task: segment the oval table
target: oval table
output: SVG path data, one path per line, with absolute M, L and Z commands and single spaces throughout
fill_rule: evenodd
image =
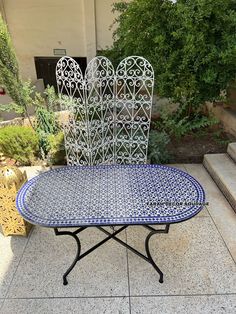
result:
M 27 220 L 33 224 L 54 228 L 55 235 L 71 235 L 77 242 L 77 253 L 73 262 L 63 276 L 63 285 L 67 284 L 67 276 L 78 261 L 112 238 L 151 264 L 160 275 L 159 282 L 163 283 L 163 274 L 154 261 L 149 251 L 149 240 L 155 233 L 168 233 L 170 224 L 182 222 L 195 216 L 203 208 L 205 200 L 205 193 L 200 184 L 191 176 L 183 171 L 172 167 L 160 165 L 101 165 L 97 166 L 67 166 L 45 172 L 28 181 L 18 192 L 16 203 L 19 213 Z M 131 225 L 141 225 L 149 230 L 145 243 L 146 255 L 138 251 L 131 246 L 119 239 L 116 235 Z M 108 236 L 85 252 L 81 254 L 81 245 L 78 234 L 89 227 L 96 227 Z M 77 231 L 57 230 L 66 227 L 78 227 Z M 153 225 L 165 225 L 157 230 Z M 103 226 L 110 226 L 112 231 L 108 231 Z

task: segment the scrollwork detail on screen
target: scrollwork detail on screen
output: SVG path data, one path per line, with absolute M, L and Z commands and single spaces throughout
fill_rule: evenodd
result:
M 67 164 L 72 165 L 124 164 L 141 164 L 146 163 L 153 93 L 154 81 L 154 73 L 151 64 L 144 57 L 134 56 L 128 57 L 122 60 L 115 71 L 113 66 L 108 58 L 100 56 L 96 57 L 89 62 L 84 77 L 79 66 L 74 59 L 65 56 L 58 61 L 56 69 L 56 76 L 58 88 L 62 108 L 69 111 L 68 120 L 64 125 L 65 143 L 67 155 Z

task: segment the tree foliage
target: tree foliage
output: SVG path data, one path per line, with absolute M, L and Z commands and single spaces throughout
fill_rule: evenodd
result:
M 9 95 L 13 99 L 13 104 L 5 106 L 7 110 L 12 109 L 19 113 L 21 113 L 26 116 L 28 116 L 27 111 L 27 106 L 31 104 L 31 91 L 29 87 L 29 82 L 23 82 L 20 77 L 19 72 L 19 67 L 10 35 L 8 31 L 7 26 L 0 15 L 0 68 L 0 83 L 7 91 Z
M 128 55 L 141 55 L 148 59 L 155 69 L 156 88 L 160 96 L 168 97 L 181 104 L 180 109 L 182 116 L 189 114 L 206 101 L 215 101 L 219 96 L 221 91 L 225 89 L 228 83 L 235 78 L 236 68 L 236 0 L 179 0 L 175 3 L 169 0 L 134 0 L 128 4 L 123 1 L 114 4 L 114 9 L 120 13 L 117 19 L 118 27 L 114 34 L 114 46 L 106 53 L 118 61 Z

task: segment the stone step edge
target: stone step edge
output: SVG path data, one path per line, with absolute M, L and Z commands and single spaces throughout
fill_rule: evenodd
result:
M 236 143 L 230 143 L 229 145 L 228 143 L 227 150 L 227 154 L 231 157 L 234 162 L 236 162 Z M 235 149 L 232 147 L 234 146 L 230 144 L 235 144 Z
M 208 159 L 207 160 L 207 155 L 204 155 L 203 164 L 206 169 L 210 175 L 225 197 L 228 201 L 231 206 L 234 210 L 236 213 L 236 200 L 232 195 L 230 192 L 229 188 L 223 184 L 219 176 L 214 168 L 215 167 L 212 167 Z

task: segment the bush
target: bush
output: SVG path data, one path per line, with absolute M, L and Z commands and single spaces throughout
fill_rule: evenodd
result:
M 187 115 L 190 121 L 195 117 L 191 113 L 208 101 L 214 101 L 218 99 L 222 90 L 225 90 L 230 81 L 235 78 L 236 51 L 236 0 L 179 0 L 174 3 L 169 0 L 134 0 L 128 3 L 120 2 L 114 4 L 115 8 L 120 14 L 117 20 L 119 24 L 114 34 L 115 41 L 113 48 L 108 51 L 108 55 L 113 56 L 119 54 L 120 58 L 130 55 L 142 55 L 150 61 L 155 71 L 156 87 L 160 96 L 171 98 L 174 103 L 179 103 L 180 120 Z
M 169 162 L 170 158 L 170 156 L 168 152 L 166 147 L 170 140 L 169 136 L 164 132 L 160 132 L 153 130 L 151 130 L 149 136 L 148 154 L 148 158 L 152 164 L 160 164 Z
M 182 118 L 177 115 L 175 111 L 173 112 L 168 112 L 164 107 L 160 114 L 160 120 L 155 123 L 156 129 L 162 131 L 166 132 L 169 136 L 173 136 L 178 139 L 179 139 L 185 135 L 190 133 L 197 132 L 201 130 L 219 123 L 218 119 L 215 116 L 205 115 L 201 112 L 196 112 L 194 118 L 190 120 L 188 115 Z
M 7 157 L 14 159 L 21 165 L 30 165 L 32 160 L 38 155 L 39 151 L 39 143 L 37 135 L 32 128 L 28 127 L 18 126 L 8 126 L 0 129 L 0 151 Z
M 66 155 L 64 141 L 64 136 L 63 132 L 60 132 L 55 135 L 49 135 L 48 138 L 49 147 L 48 158 L 49 163 L 54 164 L 65 164 L 66 160 Z

